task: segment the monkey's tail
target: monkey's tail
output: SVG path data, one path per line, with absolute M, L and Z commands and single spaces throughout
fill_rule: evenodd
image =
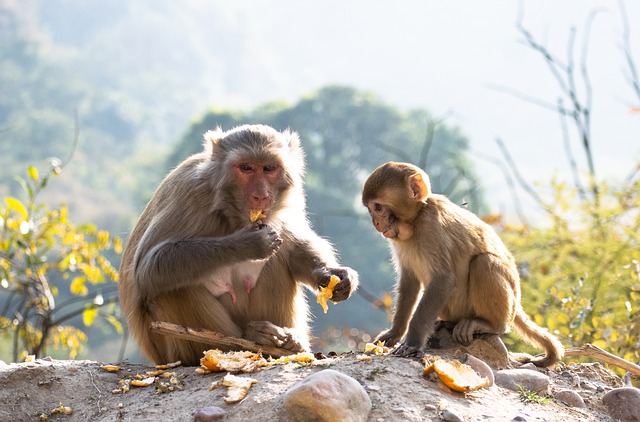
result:
M 562 359 L 564 355 L 564 348 L 557 338 L 550 333 L 533 322 L 526 314 L 519 305 L 514 320 L 514 326 L 523 336 L 528 341 L 539 346 L 545 350 L 545 357 L 534 358 L 526 355 L 516 357 L 521 362 L 531 362 L 540 367 L 547 367 L 553 365 Z

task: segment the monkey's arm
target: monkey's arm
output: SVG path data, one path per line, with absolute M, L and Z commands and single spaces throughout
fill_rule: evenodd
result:
M 392 353 L 402 356 L 416 356 L 421 357 L 423 353 L 427 338 L 432 334 L 436 320 L 445 305 L 449 300 L 454 286 L 454 278 L 453 274 L 440 274 L 432 277 L 411 319 L 404 342 Z
M 163 240 L 154 245 L 150 246 L 151 241 L 143 237 L 136 251 L 134 273 L 139 289 L 139 294 L 143 297 L 151 297 L 177 289 L 201 284 L 207 281 L 208 275 L 224 267 L 248 260 L 267 258 L 277 250 L 282 242 L 277 233 L 269 226 L 263 225 L 243 229 L 226 236 L 176 239 Z
M 292 249 L 291 259 L 289 261 L 289 268 L 294 278 L 300 282 L 305 284 L 315 290 L 328 285 L 332 275 L 338 276 L 341 280 L 335 287 L 333 291 L 332 301 L 337 303 L 346 299 L 358 288 L 359 280 L 357 272 L 348 267 L 343 267 L 338 265 L 334 252 L 329 242 L 314 234 L 306 240 L 293 240 L 295 245 Z
M 413 312 L 414 307 L 420 296 L 421 284 L 413 272 L 404 270 L 401 273 L 398 285 L 398 290 L 393 319 L 392 327 L 378 335 L 374 342 L 380 341 L 384 342 L 387 346 L 392 347 L 401 340 L 405 333 Z

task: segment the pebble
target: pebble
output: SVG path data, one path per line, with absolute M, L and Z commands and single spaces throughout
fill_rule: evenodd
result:
M 561 390 L 557 392 L 554 396 L 556 400 L 563 402 L 572 407 L 580 408 L 584 408 L 586 407 L 585 403 L 583 399 L 579 394 L 572 390 Z
M 517 416 L 512 419 L 512 422 L 526 422 L 526 419 L 522 416 Z
M 446 422 L 464 422 L 464 418 L 455 411 L 447 408 L 443 410 L 441 415 L 442 419 Z
M 614 389 L 605 394 L 602 399 L 610 414 L 614 419 L 623 422 L 635 422 L 640 421 L 640 389 L 632 387 L 624 387 Z
M 499 386 L 516 392 L 520 391 L 520 386 L 526 390 L 535 392 L 541 394 L 547 391 L 550 381 L 549 377 L 539 372 L 525 369 L 508 369 L 495 372 L 495 383 Z
M 221 420 L 224 418 L 227 412 L 223 409 L 219 407 L 215 406 L 209 406 L 198 410 L 194 416 L 194 422 L 211 422 Z
M 364 388 L 354 379 L 333 369 L 325 369 L 310 376 L 291 387 L 284 395 L 284 409 L 292 422 L 312 420 L 326 422 L 338 421 L 353 422 L 366 422 L 372 407 L 372 403 Z

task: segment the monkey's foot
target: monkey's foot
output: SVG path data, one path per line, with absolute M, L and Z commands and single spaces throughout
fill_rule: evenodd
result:
M 293 331 L 276 325 L 268 321 L 251 321 L 248 325 L 244 333 L 244 338 L 259 344 L 273 346 L 289 350 L 296 353 L 309 350 L 309 346 L 299 340 Z
M 422 358 L 425 354 L 422 348 L 414 347 L 415 346 L 410 346 L 404 343 L 402 343 L 395 349 L 392 352 L 393 355 L 403 357 Z

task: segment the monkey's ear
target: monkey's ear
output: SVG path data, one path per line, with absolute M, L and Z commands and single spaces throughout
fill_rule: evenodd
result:
M 421 202 L 425 200 L 428 196 L 430 192 L 430 184 L 427 176 L 420 173 L 415 173 L 409 177 L 408 181 L 408 185 L 410 193 L 411 198 L 417 202 Z

